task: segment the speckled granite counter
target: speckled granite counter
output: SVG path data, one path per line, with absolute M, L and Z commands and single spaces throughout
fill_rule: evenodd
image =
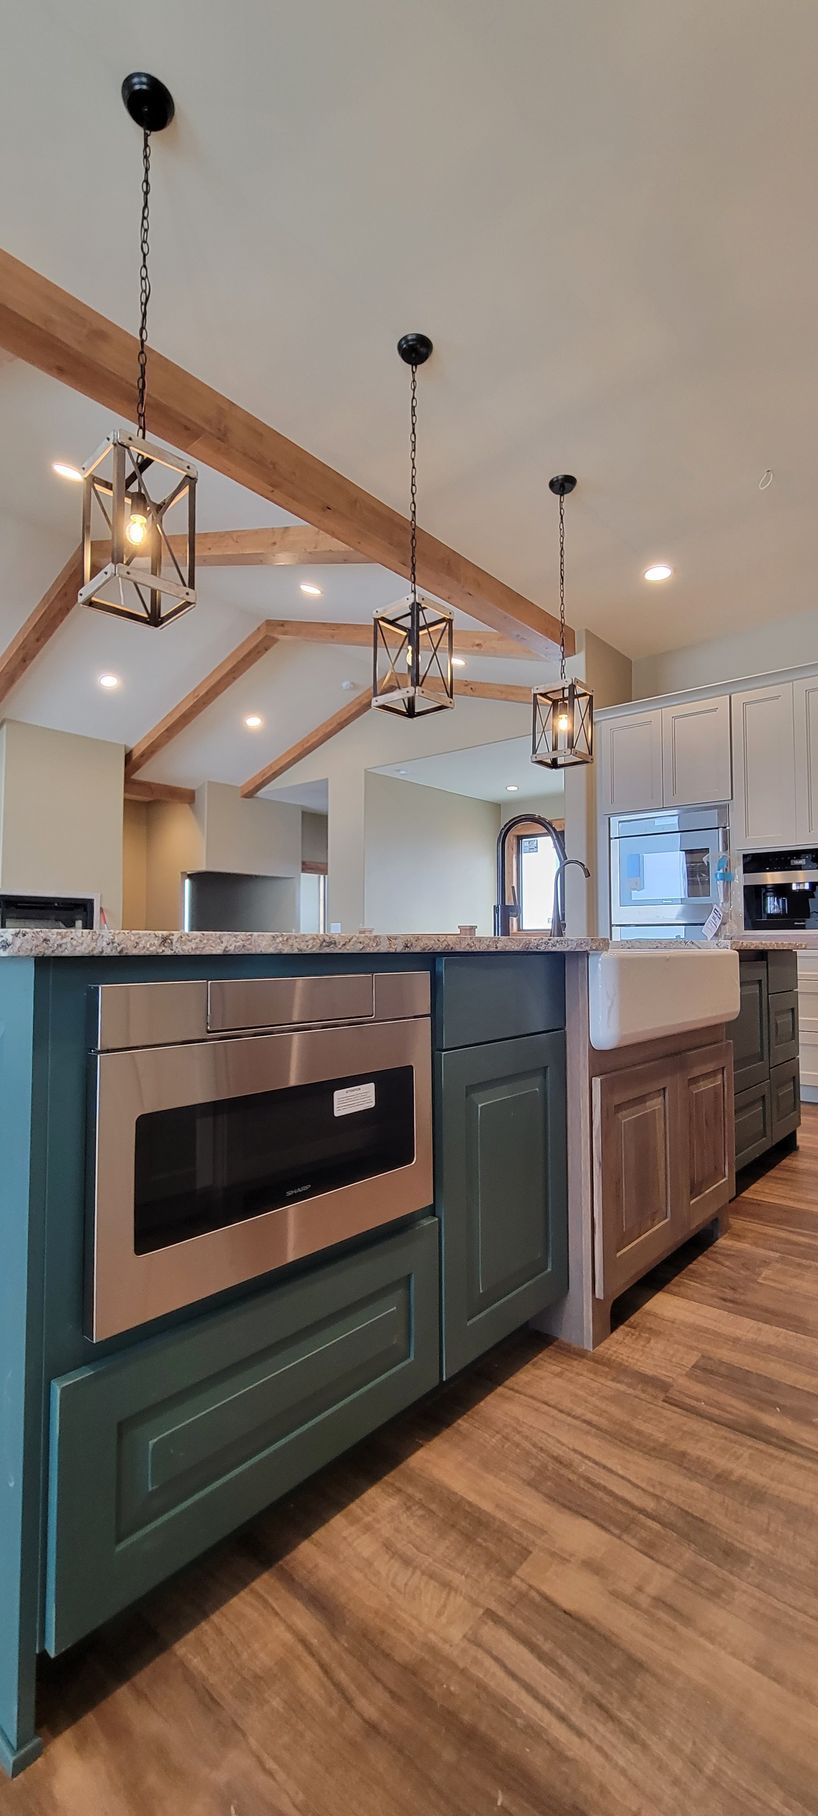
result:
M 363 931 L 338 935 L 275 934 L 226 931 L 189 933 L 180 931 L 27 929 L 0 931 L 0 957 L 43 958 L 201 957 L 237 955 L 268 956 L 384 954 L 590 953 L 610 950 L 678 950 L 688 946 L 700 951 L 710 949 L 701 942 L 670 940 L 613 942 L 603 937 L 550 938 L 545 936 L 521 935 L 499 938 L 451 933 L 402 933 L 380 934 Z M 742 935 L 731 941 L 712 942 L 714 946 L 732 945 L 738 951 L 777 949 L 818 950 L 818 934 L 787 935 Z
M 483 937 L 455 933 L 425 934 L 379 934 L 364 932 L 336 935 L 308 935 L 236 932 L 169 932 L 109 929 L 96 931 L 28 930 L 0 930 L 0 957 L 47 958 L 195 957 L 238 955 L 268 956 L 365 954 L 532 953 L 605 951 L 610 943 L 604 938 L 551 939 L 543 936 Z

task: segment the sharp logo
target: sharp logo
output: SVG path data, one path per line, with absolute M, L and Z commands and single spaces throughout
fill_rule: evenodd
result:
M 286 1198 L 294 1198 L 308 1193 L 311 1188 L 310 1181 L 304 1184 L 294 1187 L 288 1189 L 286 1193 Z

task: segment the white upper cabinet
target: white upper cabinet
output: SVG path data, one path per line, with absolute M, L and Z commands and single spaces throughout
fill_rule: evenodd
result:
M 730 723 L 730 700 L 728 694 L 710 698 L 689 700 L 662 709 L 663 775 L 663 804 L 666 808 L 730 802 L 732 794 Z
M 601 721 L 599 727 L 601 734 L 601 811 L 608 814 L 612 813 L 658 809 L 662 807 L 662 742 L 661 709 L 656 708 L 640 713 L 628 713 Z
M 795 680 L 793 687 L 796 772 L 796 814 L 797 834 L 799 841 L 818 843 L 818 676 Z
M 732 835 L 737 846 L 762 848 L 799 840 L 796 789 L 794 690 L 792 681 L 754 688 L 732 696 L 734 802 Z

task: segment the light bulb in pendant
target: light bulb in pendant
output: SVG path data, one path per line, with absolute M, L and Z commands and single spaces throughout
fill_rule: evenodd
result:
M 126 537 L 131 544 L 136 547 L 141 547 L 146 539 L 148 531 L 147 519 L 144 513 L 140 511 L 131 512 L 126 529 Z
M 570 720 L 567 710 L 563 709 L 558 713 L 557 724 L 557 731 L 563 733 L 567 733 L 570 728 Z

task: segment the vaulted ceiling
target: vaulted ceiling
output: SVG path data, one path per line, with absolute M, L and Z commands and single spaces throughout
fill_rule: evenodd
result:
M 420 517 L 428 528 L 540 603 L 554 607 L 554 511 L 544 483 L 554 470 L 575 470 L 581 483 L 569 506 L 569 617 L 637 656 L 813 606 L 814 482 L 816 464 L 818 271 L 813 192 L 818 156 L 818 12 L 796 0 L 680 0 L 672 7 L 645 0 L 412 0 L 302 0 L 298 6 L 244 0 L 239 13 L 215 0 L 144 0 L 139 9 L 29 0 L 5 38 L 0 160 L 13 177 L 0 190 L 0 244 L 118 322 L 134 327 L 140 144 L 118 95 L 130 67 L 154 68 L 175 92 L 178 118 L 154 148 L 152 340 L 158 347 L 389 503 L 406 508 L 406 379 L 393 350 L 399 332 L 415 325 L 432 333 L 437 351 L 422 380 Z M 351 565 L 310 575 L 296 568 L 206 569 L 198 609 L 159 636 L 76 612 L 4 705 L 7 713 L 134 743 L 262 619 L 306 615 L 363 621 L 406 589 L 382 568 Z M 15 361 L 0 364 L 0 636 L 9 640 L 75 545 L 77 492 L 51 475 L 51 459 L 82 460 L 111 425 L 99 407 Z M 366 651 L 287 644 L 276 648 L 144 771 L 170 781 L 241 780 L 349 697 L 340 684 L 368 679 Z M 203 472 L 202 527 L 257 527 L 293 520 L 223 478 Z M 531 684 L 531 665 L 473 661 L 468 675 Z M 641 569 L 662 557 L 676 569 L 666 588 L 647 587 Z M 103 696 L 96 675 L 107 668 L 122 675 L 122 689 Z M 298 588 L 305 577 L 322 585 L 323 598 L 306 603 Z M 252 738 L 241 721 L 252 710 L 267 722 Z M 776 476 L 765 493 L 756 482 L 767 466 Z

